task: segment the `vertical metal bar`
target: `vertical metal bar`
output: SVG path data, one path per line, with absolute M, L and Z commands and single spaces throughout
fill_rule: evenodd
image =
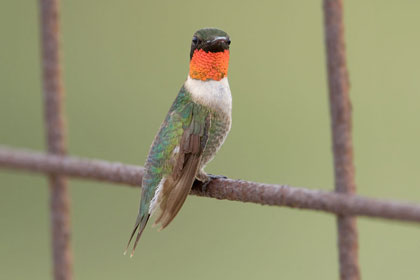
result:
M 49 153 L 60 155 L 66 155 L 66 139 L 65 126 L 63 114 L 64 108 L 63 102 L 64 92 L 62 81 L 60 62 L 59 37 L 59 0 L 39 0 L 40 11 L 41 31 L 42 67 L 43 76 L 44 108 L 48 150 Z M 64 176 L 56 175 L 49 175 L 50 193 L 50 199 L 52 246 L 54 279 L 59 280 L 68 280 L 72 279 L 72 268 L 73 262 L 70 244 L 70 200 L 68 190 L 67 181 Z
M 324 0 L 324 17 L 328 75 L 332 136 L 334 158 L 335 176 L 335 190 L 340 193 L 353 194 L 357 191 L 354 179 L 353 150 L 352 143 L 352 133 L 351 104 L 349 94 L 349 82 L 346 61 L 346 55 L 345 48 L 342 0 Z M 338 216 L 337 218 L 340 273 L 340 279 L 345 280 L 360 280 L 360 275 L 358 260 L 358 237 L 355 217 L 347 216 Z

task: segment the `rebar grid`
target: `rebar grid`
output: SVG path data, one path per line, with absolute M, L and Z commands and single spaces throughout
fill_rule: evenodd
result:
M 342 0 L 324 0 L 324 21 L 330 103 L 335 175 L 335 192 L 331 192 L 286 186 L 228 179 L 219 179 L 212 181 L 203 191 L 199 182 L 196 181 L 190 194 L 200 196 L 237 201 L 323 211 L 337 215 L 340 274 L 340 279 L 359 280 L 357 232 L 354 216 L 362 216 L 412 222 L 420 222 L 420 204 L 369 198 L 355 195 L 356 187 L 354 180 L 353 151 L 351 139 L 351 105 L 349 95 L 349 85 L 346 65 Z M 0 167 L 49 174 L 50 179 L 51 199 L 52 245 L 54 268 L 54 279 L 69 280 L 73 278 L 72 267 L 72 254 L 70 244 L 70 204 L 66 176 L 124 184 L 140 188 L 144 167 L 66 156 L 66 140 L 63 109 L 63 90 L 59 54 L 59 0 L 39 0 L 41 25 L 41 33 L 45 118 L 47 132 L 48 154 L 27 150 L 0 146 Z

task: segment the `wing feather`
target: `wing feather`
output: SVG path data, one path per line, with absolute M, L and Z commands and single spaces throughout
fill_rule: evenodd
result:
M 182 88 L 171 108 L 153 143 L 145 166 L 146 170 L 142 183 L 142 192 L 139 213 L 133 230 L 128 243 L 127 248 L 134 237 L 136 231 L 138 231 L 136 239 L 134 243 L 132 255 L 147 223 L 155 208 L 155 203 L 160 213 L 155 223 L 160 223 L 163 229 L 172 221 L 179 211 L 185 201 L 195 179 L 199 167 L 203 152 L 207 142 L 211 115 L 207 108 L 193 102 L 190 98 L 189 93 Z
M 180 210 L 190 191 L 196 176 L 200 163 L 202 155 L 208 136 L 208 131 L 210 124 L 210 114 L 206 113 L 204 116 L 198 113 L 194 114 L 195 110 L 193 110 L 193 115 L 190 127 L 184 131 L 180 144 L 180 149 L 170 180 L 165 181 L 163 196 L 160 206 L 161 211 L 159 217 L 156 219 L 155 224 L 161 223 L 161 229 L 165 228 L 174 218 Z

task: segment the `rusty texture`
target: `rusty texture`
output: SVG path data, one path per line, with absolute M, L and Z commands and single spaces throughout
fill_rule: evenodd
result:
M 197 181 L 191 192 L 192 195 L 235 201 L 250 202 L 264 205 L 283 206 L 295 208 L 317 210 L 342 215 L 362 216 L 420 223 L 420 204 L 369 198 L 355 195 L 294 187 L 284 185 L 268 184 L 238 180 L 226 179 L 218 179 L 209 183 L 204 192 Z M 139 187 L 144 171 L 143 167 L 99 160 L 85 159 L 76 157 L 52 155 L 21 149 L 16 149 L 0 146 L 0 168 L 4 168 L 34 172 L 49 173 L 122 184 Z
M 63 102 L 64 94 L 60 64 L 59 31 L 59 0 L 39 0 L 41 32 L 42 65 L 43 81 L 44 115 L 46 127 L 46 132 L 48 151 L 50 154 L 61 155 L 66 155 L 66 131 L 63 112 L 64 106 Z M 72 269 L 73 264 L 72 253 L 70 245 L 70 201 L 66 177 L 58 174 L 49 174 L 50 196 L 50 207 L 53 263 L 53 272 L 55 280 L 69 280 L 73 278 Z
M 342 0 L 324 0 L 324 10 L 325 38 L 327 57 L 328 79 L 332 135 L 335 175 L 335 189 L 337 193 L 351 194 L 355 194 L 356 188 L 354 177 L 353 152 L 351 131 L 352 133 L 351 104 L 349 94 L 349 81 L 346 63 L 346 58 L 343 17 Z M 340 267 L 340 279 L 345 280 L 360 280 L 360 274 L 358 260 L 358 235 L 355 217 L 339 215 L 337 218 L 339 257 Z

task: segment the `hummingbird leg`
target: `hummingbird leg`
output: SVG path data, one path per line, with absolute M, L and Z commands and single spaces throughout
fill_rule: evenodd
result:
M 198 171 L 196 175 L 196 179 L 203 183 L 207 182 L 208 180 L 209 182 L 209 175 L 204 172 L 206 171 L 203 171 L 202 169 Z
M 210 179 L 210 180 L 221 179 L 227 179 L 228 177 L 223 175 L 219 175 L 207 174 Z
M 202 184 L 201 188 L 202 192 L 206 192 L 208 184 L 213 180 L 220 179 L 227 179 L 227 177 L 223 175 L 219 175 L 207 174 L 203 171 L 202 170 L 197 174 L 196 178 L 200 181 L 202 182 Z

